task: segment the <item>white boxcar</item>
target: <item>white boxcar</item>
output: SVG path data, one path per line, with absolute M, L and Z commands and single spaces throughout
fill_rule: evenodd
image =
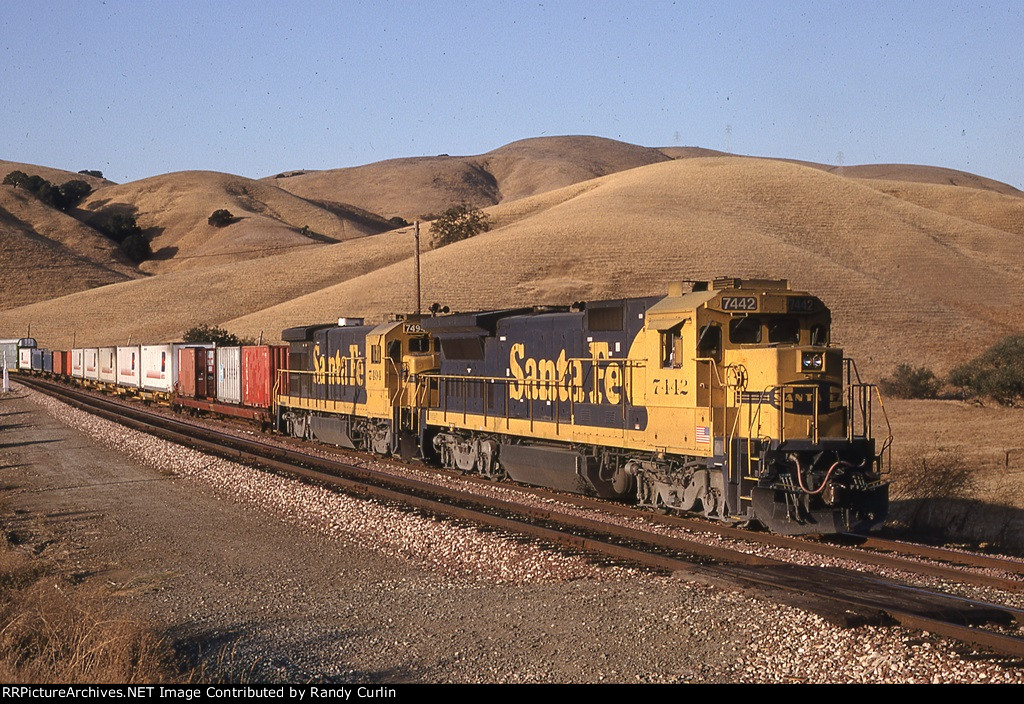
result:
M 98 349 L 98 380 L 106 383 L 115 384 L 117 373 L 117 347 L 102 347 Z
M 214 344 L 190 344 L 177 343 L 169 344 L 141 346 L 141 388 L 155 391 L 172 392 L 177 384 L 178 374 L 178 350 L 187 347 L 215 348 Z
M 216 400 L 226 403 L 235 404 L 241 404 L 241 347 L 222 347 L 217 349 L 216 362 L 217 371 L 216 382 Z
M 23 347 L 18 349 L 18 356 L 17 369 L 32 370 L 32 354 L 34 348 Z
M 98 348 L 84 348 L 84 378 L 88 380 L 99 380 L 99 352 Z
M 80 348 L 72 349 L 71 358 L 71 376 L 75 378 L 84 378 L 84 349 Z
M 141 357 L 140 346 L 118 346 L 116 350 L 117 357 L 116 382 L 119 386 L 123 386 L 133 388 L 139 388 L 140 384 L 140 379 Z

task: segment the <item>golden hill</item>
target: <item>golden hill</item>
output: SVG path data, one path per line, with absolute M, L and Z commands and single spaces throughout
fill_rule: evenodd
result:
M 1006 332 L 1023 330 L 1024 267 L 1019 264 L 1024 199 L 977 179 L 981 188 L 882 178 L 885 168 L 868 178 L 853 178 L 848 167 L 841 173 L 781 160 L 699 155 L 701 151 L 669 151 L 677 157 L 544 191 L 528 179 L 532 169 L 552 183 L 608 167 L 608 153 L 585 168 L 578 159 L 563 169 L 555 167 L 568 139 L 528 140 L 491 153 L 487 173 L 525 192 L 540 192 L 487 208 L 496 227 L 491 233 L 424 255 L 424 303 L 436 301 L 461 309 L 662 293 L 668 280 L 736 275 L 784 278 L 823 297 L 835 312 L 835 340 L 848 346 L 867 370 L 886 373 L 904 359 L 943 370 L 979 351 Z M 67 327 L 73 327 L 83 344 L 174 338 L 196 322 L 226 324 L 237 333 L 274 339 L 284 327 L 355 314 L 376 318 L 413 307 L 410 231 L 405 229 L 336 244 L 280 242 L 265 234 L 285 226 L 284 207 L 316 207 L 265 182 L 206 172 L 165 176 L 106 189 L 88 205 L 92 210 L 136 202 L 143 226 L 157 227 L 158 217 L 207 268 L 181 266 L 170 272 L 0 314 L 0 329 L 51 326 L 44 345 L 69 345 Z M 217 249 L 237 246 L 238 238 L 222 242 L 203 240 L 242 227 L 245 219 L 217 233 L 204 220 L 220 206 L 248 219 L 273 219 L 252 244 L 264 257 L 239 263 Z M 203 193 L 227 194 L 236 200 L 200 199 L 187 185 L 192 179 Z M 650 157 L 624 148 L 616 163 Z M 131 320 L 120 320 L 111 310 L 135 310 Z M 550 159 L 547 169 L 526 162 Z M 937 175 L 928 166 L 918 173 Z
M 412 237 L 408 229 L 319 247 L 313 253 L 304 247 L 264 258 L 166 273 L 44 301 L 0 313 L 0 337 L 18 334 L 30 326 L 40 345 L 54 349 L 68 349 L 74 346 L 91 346 L 179 340 L 183 331 L 198 324 L 219 324 L 252 311 L 263 309 L 389 265 L 411 255 Z M 256 330 L 253 338 L 276 339 L 282 331 L 274 324 L 265 331 Z
M 322 171 L 290 172 L 264 180 L 305 198 L 334 200 L 353 204 L 388 217 L 399 216 L 411 220 L 442 211 L 455 204 L 465 202 L 478 208 L 537 194 L 604 175 L 667 160 L 667 156 L 658 150 L 591 136 L 537 137 L 518 141 L 481 155 L 453 157 L 446 155 L 388 160 L 363 166 Z
M 3 264 L 0 308 L 12 308 L 47 299 L 60 297 L 73 292 L 128 280 L 140 275 L 114 243 L 72 217 L 47 206 L 22 189 L 0 185 L 0 260 Z
M 424 299 L 465 309 L 658 293 L 675 278 L 707 278 L 724 274 L 789 278 L 794 286 L 818 293 L 835 311 L 835 339 L 850 348 L 866 370 L 887 372 L 900 361 L 911 360 L 944 370 L 1011 331 L 1024 330 L 1024 267 L 1016 253 L 1024 243 L 1020 234 L 988 225 L 1015 217 L 1021 199 L 983 191 L 987 214 L 971 220 L 883 192 L 863 182 L 778 160 L 696 158 L 651 165 L 494 208 L 497 230 L 424 255 Z M 375 316 L 409 307 L 409 264 L 402 262 L 233 321 L 229 327 L 243 333 L 331 319 L 341 314 Z M 975 190 L 961 187 L 930 185 L 962 200 Z
M 60 185 L 72 180 L 81 180 L 87 182 L 94 190 L 114 184 L 106 179 L 49 167 L 10 161 L 0 160 L 0 181 L 13 171 L 19 170 L 30 176 L 37 175 L 56 185 Z
M 312 203 L 267 183 L 222 173 L 196 171 L 167 174 L 101 189 L 82 204 L 86 222 L 101 224 L 114 213 L 132 214 L 151 239 L 155 257 L 140 267 L 149 273 L 161 273 L 247 260 L 298 248 L 315 250 L 327 243 L 351 239 L 383 231 L 389 226 L 379 217 L 339 203 Z M 210 225 L 207 218 L 217 209 L 228 209 L 235 217 L 237 222 L 220 228 Z

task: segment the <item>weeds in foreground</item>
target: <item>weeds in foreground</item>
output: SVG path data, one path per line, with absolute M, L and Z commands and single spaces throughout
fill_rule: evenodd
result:
M 0 538 L 0 681 L 7 683 L 142 683 L 179 681 L 182 675 L 172 666 L 175 656 L 171 646 L 141 624 L 118 613 L 107 594 L 97 587 L 73 584 L 70 580 L 47 573 L 43 561 L 15 549 L 4 538 Z
M 1024 512 L 1000 501 L 983 496 L 976 478 L 976 470 L 960 454 L 953 452 L 938 452 L 895 468 L 892 477 L 889 525 L 917 536 L 939 541 L 951 541 L 993 546 L 1016 554 L 1024 550 Z

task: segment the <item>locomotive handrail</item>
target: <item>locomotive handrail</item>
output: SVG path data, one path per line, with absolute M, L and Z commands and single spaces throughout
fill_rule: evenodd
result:
M 820 389 L 819 384 L 812 382 L 790 382 L 785 384 L 769 385 L 764 387 L 764 391 L 759 392 L 756 409 L 750 417 L 750 421 L 748 425 L 748 439 L 752 437 L 755 421 L 760 421 L 761 410 L 766 398 L 773 398 L 776 391 L 790 389 L 807 389 L 812 390 L 814 395 L 812 419 L 813 433 L 813 441 L 817 444 L 820 412 Z M 779 408 L 780 420 L 780 426 L 779 431 L 780 441 L 785 441 L 785 399 L 784 394 L 780 398 Z M 758 424 L 758 435 L 761 427 Z
M 416 384 L 428 388 L 431 381 L 439 382 L 439 396 L 435 404 L 427 393 L 427 408 L 441 411 L 446 421 L 449 412 L 447 405 L 448 392 L 447 385 L 451 382 L 463 382 L 462 390 L 463 404 L 461 413 L 464 422 L 468 413 L 468 383 L 477 384 L 485 388 L 487 384 L 499 383 L 504 385 L 504 418 L 507 429 L 512 419 L 509 403 L 510 398 L 507 389 L 510 383 L 521 384 L 530 389 L 546 388 L 551 398 L 539 399 L 536 394 L 526 394 L 529 407 L 529 420 L 532 431 L 535 420 L 534 405 L 536 401 L 545 400 L 553 405 L 553 416 L 551 420 L 555 425 L 555 434 L 559 434 L 562 423 L 561 404 L 567 403 L 569 407 L 569 427 L 573 428 L 577 395 L 581 392 L 585 398 L 588 392 L 585 382 L 587 375 L 578 383 L 569 374 L 552 379 L 520 378 L 503 376 L 480 376 L 464 374 L 444 374 L 437 372 L 425 372 L 419 375 Z M 626 433 L 628 429 L 627 406 L 632 403 L 632 382 L 627 382 L 631 377 L 622 377 L 620 400 L 614 404 L 601 404 L 621 407 L 622 433 Z M 481 412 L 485 421 L 488 417 L 488 398 L 484 393 L 481 397 Z M 564 401 L 560 398 L 562 389 L 567 392 L 568 398 Z M 440 393 L 440 383 L 445 383 L 445 393 Z M 417 391 L 417 396 L 423 395 Z

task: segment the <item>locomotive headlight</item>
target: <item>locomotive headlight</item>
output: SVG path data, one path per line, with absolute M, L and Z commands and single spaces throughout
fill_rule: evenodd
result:
M 808 372 L 819 372 L 824 370 L 824 357 L 823 353 L 817 352 L 804 351 L 801 355 L 801 371 Z

